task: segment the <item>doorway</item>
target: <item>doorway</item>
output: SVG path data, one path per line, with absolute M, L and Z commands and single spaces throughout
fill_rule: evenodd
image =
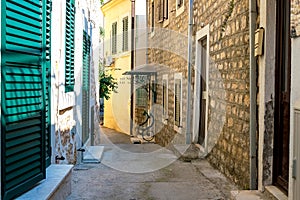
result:
M 290 52 L 291 46 L 289 34 L 290 26 L 290 1 L 281 1 L 277 0 L 277 7 L 276 28 L 277 32 L 276 39 L 276 51 L 275 86 L 275 112 L 274 147 L 274 165 L 273 184 L 280 188 L 283 192 L 288 193 L 289 165 L 289 149 L 290 143 L 289 139 L 290 135 L 290 102 L 291 68 L 291 59 Z
M 195 73 L 194 96 L 194 112 L 193 131 L 194 135 L 193 136 L 193 141 L 201 146 L 206 153 L 207 149 L 207 127 L 208 93 L 208 82 L 209 60 L 209 24 L 205 27 L 197 32 L 196 48 L 196 60 Z

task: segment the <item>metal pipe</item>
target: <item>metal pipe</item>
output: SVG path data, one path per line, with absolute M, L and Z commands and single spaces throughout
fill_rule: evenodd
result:
M 256 135 L 257 127 L 257 123 L 256 119 L 257 115 L 257 107 L 256 103 L 257 93 L 257 71 L 256 58 L 254 52 L 255 38 L 256 20 L 257 16 L 256 5 L 256 0 L 249 0 L 249 15 L 250 23 L 249 21 L 250 27 L 249 26 L 250 42 L 250 189 L 252 190 L 256 190 L 257 188 L 257 139 Z
M 135 44 L 134 40 L 135 34 L 134 35 L 135 28 L 134 30 L 135 24 L 135 0 L 131 0 L 131 70 L 133 70 L 135 65 L 135 58 L 134 60 L 135 52 Z M 130 96 L 130 135 L 133 136 L 133 129 L 134 105 L 133 106 L 134 101 L 133 97 L 134 87 L 133 83 L 134 81 L 134 77 L 135 76 L 131 75 Z
M 191 102 L 191 80 L 192 54 L 192 41 L 193 23 L 193 0 L 189 0 L 189 10 L 188 29 L 188 81 L 187 85 L 188 89 L 187 94 L 187 114 L 186 127 L 187 125 L 186 134 L 186 144 L 191 144 Z

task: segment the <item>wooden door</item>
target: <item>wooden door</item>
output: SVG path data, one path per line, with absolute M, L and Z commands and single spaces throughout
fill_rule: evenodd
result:
M 289 32 L 290 26 L 289 22 L 290 10 L 290 1 L 278 0 L 277 3 L 277 19 L 276 58 L 276 70 L 275 77 L 276 75 L 275 84 L 275 126 L 274 135 L 275 133 L 274 142 L 274 172 L 273 183 L 281 189 L 287 194 L 288 189 L 289 169 L 289 149 L 290 143 L 289 139 L 290 125 L 290 84 L 291 80 L 290 53 L 290 41 Z
M 207 70 L 207 37 L 204 37 L 200 42 L 201 49 L 200 54 L 200 63 L 201 67 L 200 68 L 201 72 L 200 85 L 200 98 L 199 103 L 200 103 L 199 107 L 200 109 L 200 113 L 199 128 L 198 143 L 203 146 L 204 146 L 206 130 L 206 118 L 207 90 L 206 82 Z

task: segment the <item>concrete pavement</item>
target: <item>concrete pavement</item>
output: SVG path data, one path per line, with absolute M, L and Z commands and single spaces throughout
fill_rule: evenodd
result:
M 208 199 L 221 200 L 230 199 L 231 194 L 230 191 L 238 189 L 231 183 L 219 172 L 211 167 L 209 163 L 204 159 L 187 162 L 177 159 L 173 152 L 156 144 L 130 144 L 130 136 L 124 135 L 116 135 L 117 133 L 109 129 L 101 130 L 106 132 L 105 137 L 111 140 L 101 140 L 104 147 L 101 163 L 95 164 L 81 164 L 74 167 L 72 178 L 72 194 L 66 199 L 71 200 L 79 199 L 128 200 L 169 200 Z

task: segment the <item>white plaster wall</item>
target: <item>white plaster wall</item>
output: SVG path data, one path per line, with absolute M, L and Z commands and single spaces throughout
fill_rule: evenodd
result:
M 258 122 L 259 130 L 258 156 L 258 189 L 262 191 L 264 190 L 264 184 L 271 184 L 271 179 L 264 183 L 263 176 L 264 173 L 263 166 L 264 159 L 263 154 L 264 144 L 265 122 L 265 112 L 266 114 L 265 104 L 268 102 L 273 101 L 275 88 L 275 49 L 276 44 L 275 42 L 276 24 L 274 23 L 276 7 L 276 0 L 260 0 L 260 27 L 263 27 L 265 29 L 264 40 L 264 54 L 258 58 L 259 62 L 259 75 L 258 79 L 259 83 L 259 94 L 258 98 L 259 110 Z M 269 162 L 273 162 L 270 159 Z
M 300 73 L 300 56 L 299 58 L 300 52 L 300 37 L 292 39 L 291 40 L 291 99 L 290 128 L 290 166 L 289 173 L 290 171 L 289 184 L 289 199 L 300 199 L 299 195 L 298 197 L 294 196 L 297 188 L 299 189 L 300 183 L 300 179 L 296 180 L 292 178 L 293 164 L 294 155 L 295 155 L 294 149 L 294 145 L 300 145 L 299 141 L 295 141 L 294 138 L 297 138 L 294 132 L 294 109 L 297 103 L 297 108 L 299 108 L 300 100 L 300 79 L 299 81 Z M 300 161 L 300 158 L 297 158 L 298 165 Z M 296 176 L 300 178 L 300 175 Z
M 52 155 L 52 162 L 54 162 L 54 158 L 57 153 L 55 150 L 55 133 L 58 129 L 59 121 L 57 117 L 59 112 L 57 111 L 74 106 L 70 113 L 71 119 L 76 121 L 76 148 L 81 147 L 81 141 L 82 135 L 81 131 L 82 121 L 81 109 L 82 105 L 82 88 L 81 90 L 82 82 L 82 62 L 83 30 L 85 30 L 91 35 L 92 47 L 91 71 L 92 71 L 94 90 L 98 91 L 98 83 L 99 49 L 98 45 L 99 39 L 99 23 L 101 22 L 100 17 L 100 4 L 98 0 L 76 0 L 75 3 L 76 10 L 75 17 L 75 47 L 74 70 L 75 81 L 74 92 L 65 93 L 65 36 L 66 0 L 59 1 L 53 1 L 52 5 L 51 34 L 51 111 L 51 120 L 52 126 L 51 135 L 52 139 L 51 141 L 53 149 Z M 92 99 L 92 105 L 96 104 L 99 97 L 96 92 Z M 88 21 L 88 11 L 89 9 L 91 18 L 95 22 L 95 26 Z

